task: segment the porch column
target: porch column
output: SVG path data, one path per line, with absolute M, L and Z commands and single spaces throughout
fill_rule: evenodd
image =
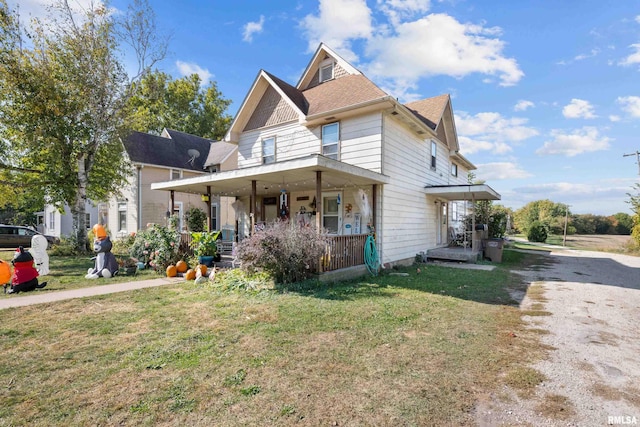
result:
M 473 193 L 471 193 L 472 207 L 472 234 L 471 232 L 472 239 L 472 252 L 475 252 L 477 244 L 476 243 L 476 229 L 475 214 L 475 198 Z
M 374 228 L 374 233 L 377 238 L 378 227 L 376 210 L 377 212 L 377 193 L 378 185 L 373 183 L 372 188 L 372 202 L 371 206 L 372 212 L 372 225 Z
M 212 231 L 211 204 L 212 204 L 211 198 L 212 198 L 211 192 L 211 188 L 212 187 L 208 186 L 206 187 L 207 193 L 207 201 L 206 199 L 207 213 L 206 217 L 207 219 L 207 231 L 210 232 Z
M 254 235 L 255 223 L 256 202 L 257 198 L 257 181 L 252 179 L 252 186 L 250 200 L 250 235 Z
M 169 217 L 166 219 L 168 220 L 173 214 L 175 206 L 175 192 L 176 191 L 172 190 L 170 192 L 170 206 L 168 212 L 169 210 Z
M 316 208 L 315 206 L 316 212 L 316 228 L 319 234 L 322 227 L 322 171 L 316 171 Z

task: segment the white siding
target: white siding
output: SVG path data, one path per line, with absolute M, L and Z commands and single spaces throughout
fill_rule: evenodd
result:
M 281 125 L 264 128 L 243 133 L 239 139 L 238 150 L 238 168 L 244 168 L 261 165 L 262 161 L 261 145 L 263 138 L 276 137 L 276 161 L 283 161 L 321 153 L 321 125 L 311 129 L 299 125 L 297 121 Z M 340 161 L 379 172 L 381 171 L 381 136 L 382 118 L 380 112 L 364 116 L 342 120 L 340 122 Z
M 383 249 L 382 262 L 387 262 L 413 258 L 417 253 L 436 246 L 436 220 L 437 210 L 436 198 L 427 196 L 423 190 L 426 185 L 442 185 L 451 184 L 449 149 L 439 141 L 434 139 L 437 144 L 436 169 L 431 169 L 431 139 L 422 140 L 416 137 L 414 133 L 391 116 L 385 116 L 383 146 L 384 156 L 383 173 L 391 178 L 391 183 L 383 185 L 381 199 L 382 229 L 379 234 Z

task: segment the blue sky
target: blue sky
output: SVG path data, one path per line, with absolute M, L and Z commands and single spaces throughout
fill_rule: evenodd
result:
M 607 215 L 619 212 L 630 213 L 627 194 L 640 179 L 636 158 L 622 156 L 640 150 L 640 1 L 618 0 L 604 4 L 600 1 L 531 1 L 423 0 L 217 1 L 152 1 L 159 29 L 170 35 L 169 54 L 159 67 L 176 77 L 197 71 L 205 80 L 215 80 L 224 96 L 234 101 L 229 112 L 234 115 L 260 69 L 264 69 L 295 85 L 318 43 L 324 41 L 386 91 L 405 102 L 447 93 L 451 95 L 462 153 L 478 167 L 476 174 L 503 195 L 500 203 L 516 209 L 533 200 L 546 199 L 571 205 L 572 212 Z M 41 0 L 20 0 L 22 15 L 42 13 Z M 127 2 L 118 0 L 111 5 L 123 9 Z

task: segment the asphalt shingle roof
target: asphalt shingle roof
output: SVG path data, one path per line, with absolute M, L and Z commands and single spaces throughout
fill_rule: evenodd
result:
M 124 146 L 132 162 L 163 166 L 173 168 L 194 170 L 195 171 L 202 171 L 209 152 L 210 147 L 213 141 L 207 139 L 177 131 L 166 129 L 171 138 L 170 138 L 139 132 L 131 132 L 124 142 Z M 193 149 L 198 151 L 199 155 L 194 158 L 188 151 Z
M 357 105 L 358 104 L 387 96 L 388 95 L 366 77 L 362 75 L 350 75 L 328 81 L 302 92 L 309 105 L 308 115 L 312 115 L 331 111 L 339 108 Z
M 431 128 L 435 130 L 441 118 L 449 98 L 449 94 L 444 94 L 438 96 L 404 104 L 407 108 L 413 112 L 417 117 Z

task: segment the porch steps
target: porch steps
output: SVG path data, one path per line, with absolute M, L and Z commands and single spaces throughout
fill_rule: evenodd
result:
M 482 256 L 482 252 L 472 250 L 459 247 L 451 248 L 447 247 L 437 248 L 427 250 L 427 259 L 433 259 L 463 262 L 475 264 Z

